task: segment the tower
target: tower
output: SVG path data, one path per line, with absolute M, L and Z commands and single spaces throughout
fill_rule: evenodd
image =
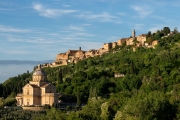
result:
M 133 39 L 135 36 L 135 29 L 133 29 L 132 34 Z

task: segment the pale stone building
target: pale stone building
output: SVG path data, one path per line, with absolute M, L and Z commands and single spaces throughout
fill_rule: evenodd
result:
M 104 43 L 103 47 L 106 51 L 110 51 L 112 48 L 112 43 Z
M 112 44 L 112 48 L 115 48 L 117 46 L 117 42 L 113 42 Z
M 51 84 L 51 83 L 47 81 L 47 77 L 45 73 L 41 68 L 41 65 L 38 65 L 38 67 L 35 72 L 34 72 L 32 77 L 32 81 L 30 81 L 21 89 L 23 89 L 23 93 L 21 94 L 17 94 L 16 98 L 17 102 L 17 105 L 22 106 L 32 106 L 30 105 L 37 106 L 50 105 L 51 107 L 54 103 L 55 106 L 58 102 L 58 99 L 55 86 Z
M 129 45 L 134 45 L 134 38 L 129 38 L 127 40 L 126 38 L 126 43 L 127 47 Z
M 125 75 L 121 73 L 115 73 L 114 76 L 116 78 L 120 77 L 124 77 Z
M 90 50 L 86 52 L 85 53 L 86 58 L 93 57 L 97 54 L 97 50 L 93 49 Z
M 146 37 L 147 35 L 146 34 L 142 34 L 142 35 L 137 36 L 137 40 L 139 44 L 140 45 L 144 45 L 146 41 Z
M 81 47 L 79 47 L 79 50 L 69 50 L 65 53 L 63 53 L 57 54 L 55 61 L 53 63 L 54 66 L 59 65 L 67 65 L 68 63 L 72 63 L 75 59 L 77 60 L 79 60 L 77 59 L 82 60 L 86 58 L 85 52 L 86 54 L 86 51 L 81 50 Z
M 124 38 L 117 40 L 117 45 L 121 46 L 125 43 L 127 38 Z
M 154 47 L 158 44 L 158 40 L 154 40 L 152 43 L 153 48 Z

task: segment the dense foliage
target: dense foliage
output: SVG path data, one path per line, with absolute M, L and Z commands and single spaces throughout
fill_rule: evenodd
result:
M 177 28 L 174 30 L 174 34 L 166 37 L 162 37 L 166 35 L 171 31 L 167 26 L 164 29 L 153 34 L 149 32 L 147 38 L 149 41 L 158 40 L 159 42 L 155 49 L 151 48 L 139 47 L 134 52 L 132 48 L 135 46 L 122 46 L 117 47 L 108 53 L 101 56 L 86 59 L 81 61 L 76 64 L 68 64 L 70 65 L 54 68 L 43 68 L 48 75 L 48 80 L 56 86 L 58 92 L 67 96 L 59 96 L 60 99 L 66 102 L 76 102 L 79 107 L 83 104 L 87 104 L 82 109 L 77 111 L 61 112 L 53 108 L 48 111 L 46 115 L 39 116 L 37 119 L 66 119 L 81 120 L 85 119 L 92 120 L 97 119 L 120 120 L 118 119 L 127 120 L 125 119 L 132 120 L 132 119 L 139 120 L 150 120 L 154 119 L 161 120 L 165 120 L 180 119 L 180 49 L 180 33 L 178 33 Z M 20 86 L 23 86 L 30 78 L 31 73 L 26 73 L 24 74 L 10 79 L 0 86 L 0 89 L 4 88 L 3 95 L 10 94 L 13 90 L 17 93 Z M 13 87 L 8 91 L 7 89 L 16 78 L 17 87 Z M 124 74 L 124 77 L 113 77 L 117 73 Z
M 41 111 L 23 111 L 22 108 L 18 107 L 11 107 L 1 110 L 0 111 L 0 120 L 32 120 L 36 118 L 41 115 L 45 115 L 45 112 Z

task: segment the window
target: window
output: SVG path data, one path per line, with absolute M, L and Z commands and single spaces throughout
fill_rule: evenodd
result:
M 29 95 L 29 90 L 27 90 L 27 95 Z

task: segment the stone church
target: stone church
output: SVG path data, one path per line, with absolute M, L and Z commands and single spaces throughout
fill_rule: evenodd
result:
M 22 94 L 17 94 L 16 98 L 17 102 L 17 105 L 22 106 L 39 106 L 48 105 L 52 106 L 54 103 L 54 105 L 58 103 L 58 99 L 55 86 L 51 84 L 51 83 L 47 81 L 47 76 L 45 72 L 41 69 L 41 65 L 38 65 L 38 67 L 33 74 L 32 79 L 32 81 L 30 81 L 22 88 L 23 90 Z

